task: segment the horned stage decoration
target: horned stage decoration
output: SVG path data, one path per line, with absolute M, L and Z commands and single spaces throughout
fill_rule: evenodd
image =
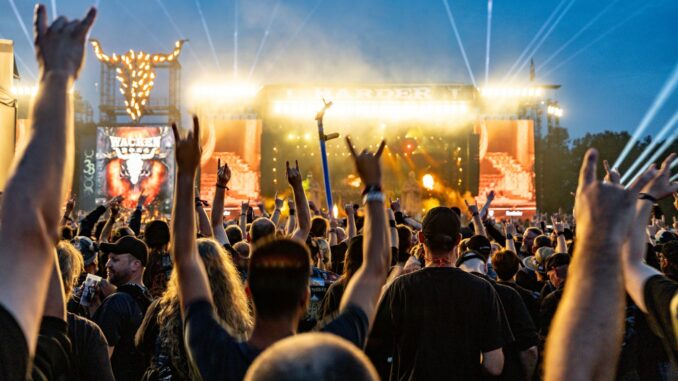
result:
M 176 60 L 180 53 L 185 40 L 176 41 L 173 52 L 166 54 L 159 53 L 151 54 L 140 51 L 136 52 L 131 50 L 121 56 L 114 53 L 110 56 L 104 53 L 98 40 L 92 39 L 91 42 L 97 59 L 103 63 L 116 67 L 116 78 L 120 83 L 120 91 L 123 96 L 126 109 L 132 120 L 140 120 L 152 89 L 156 75 L 154 69 L 157 65 L 165 63 L 170 63 Z

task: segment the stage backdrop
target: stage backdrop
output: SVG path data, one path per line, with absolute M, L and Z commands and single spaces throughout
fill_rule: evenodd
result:
M 207 126 L 201 129 L 203 153 L 201 162 L 200 187 L 201 198 L 212 202 L 217 178 L 217 162 L 227 163 L 231 170 L 230 191 L 226 193 L 225 207 L 231 209 L 240 209 L 240 202 L 249 200 L 256 203 L 260 197 L 260 168 L 261 156 L 260 151 L 262 127 L 262 122 L 258 119 L 225 120 L 217 119 L 208 119 L 204 123 L 201 119 L 201 126 Z
M 165 216 L 171 212 L 174 178 L 174 146 L 171 128 L 164 126 L 156 127 L 98 127 L 97 139 L 96 170 L 97 176 L 97 205 L 115 196 L 123 195 L 124 199 L 123 206 L 127 208 L 135 208 L 139 197 L 142 193 L 147 196 L 145 204 L 149 208 L 150 215 Z
M 508 215 L 528 217 L 534 214 L 536 210 L 535 180 L 534 165 L 534 129 L 532 120 L 484 120 L 477 123 L 475 127 L 477 132 L 480 136 L 480 156 L 479 203 L 485 202 L 488 191 L 494 190 L 496 195 L 491 208 L 499 218 Z

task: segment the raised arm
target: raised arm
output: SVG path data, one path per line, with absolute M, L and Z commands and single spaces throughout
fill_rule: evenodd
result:
M 345 204 L 345 211 L 347 215 L 347 235 L 349 240 L 357 235 L 357 230 L 355 218 L 355 210 L 353 204 Z
M 289 215 L 287 220 L 286 229 L 286 234 L 290 237 L 296 228 L 296 207 L 293 199 L 288 199 L 288 203 Z
M 198 219 L 199 227 L 198 225 L 199 232 L 203 237 L 207 237 L 209 238 L 213 237 L 213 231 L 212 233 L 211 223 L 204 208 L 206 206 L 208 206 L 206 201 L 199 199 L 199 189 L 196 188 L 195 192 L 195 211 Z
M 625 288 L 627 292 L 642 311 L 647 314 L 648 310 L 644 295 L 645 284 L 650 277 L 661 274 L 660 272 L 645 263 L 646 247 L 646 226 L 655 200 L 660 200 L 668 196 L 673 192 L 678 191 L 678 182 L 670 182 L 670 168 L 676 154 L 671 154 L 664 162 L 660 170 L 650 182 L 642 191 L 642 197 L 637 201 L 635 218 L 622 252 L 622 260 Z
M 199 165 L 201 152 L 199 141 L 200 134 L 198 117 L 193 116 L 193 130 L 184 138 L 180 137 L 176 124 L 172 125 L 176 145 L 175 150 L 177 168 L 176 185 L 172 218 L 172 234 L 171 253 L 177 274 L 179 286 L 179 295 L 182 311 L 193 301 L 206 300 L 213 304 L 206 272 L 199 257 L 196 239 L 196 230 L 194 214 L 194 196 L 193 192 L 197 169 Z
M 565 238 L 564 227 L 563 223 L 559 222 L 555 216 L 552 216 L 552 223 L 554 234 L 556 234 L 557 244 L 555 251 L 557 253 L 567 253 L 568 251 L 567 243 Z
M 474 201 L 474 204 L 469 204 L 468 201 L 464 200 L 469 212 L 472 216 L 472 219 L 475 232 L 476 235 L 481 235 L 487 237 L 480 215 L 478 208 L 477 201 Z
M 275 226 L 278 227 L 281 214 L 283 206 L 284 206 L 284 199 L 282 198 L 278 198 L 278 195 L 276 191 L 274 198 L 274 206 L 275 208 L 273 213 L 271 217 L 271 219 Z
M 215 239 L 222 245 L 230 244 L 224 228 L 223 220 L 224 210 L 224 201 L 225 193 L 229 186 L 227 186 L 231 176 L 231 171 L 226 162 L 222 167 L 220 158 L 218 159 L 217 180 L 215 194 L 212 206 L 210 222 Z
M 241 213 L 239 216 L 239 226 L 244 235 L 247 236 L 248 233 L 247 228 L 247 215 L 249 207 L 249 198 L 248 201 L 243 201 L 241 204 Z
M 625 301 L 620 258 L 622 244 L 629 233 L 639 191 L 652 177 L 646 173 L 627 189 L 617 184 L 600 182 L 596 179 L 597 151 L 590 149 L 585 156 L 581 169 L 575 202 L 578 240 L 568 274 L 568 280 L 561 301 L 554 318 L 546 345 L 545 370 L 545 380 L 614 380 L 614 366 L 617 362 L 621 345 L 623 329 L 623 314 Z
M 110 239 L 111 232 L 119 214 L 120 207 L 119 203 L 115 202 L 116 203 L 111 203 L 109 208 L 110 212 L 109 217 L 104 226 L 101 232 L 100 242 L 105 243 L 109 243 Z
M 141 223 L 144 206 L 147 196 L 142 193 L 137 200 L 137 204 L 135 209 L 132 213 L 129 220 L 128 224 L 130 228 L 135 234 L 135 235 L 139 236 L 141 231 Z
M 367 315 L 370 325 L 372 324 L 381 290 L 386 278 L 390 255 L 388 248 L 388 242 L 385 206 L 385 196 L 381 189 L 381 167 L 379 161 L 385 145 L 383 140 L 375 154 L 364 149 L 358 156 L 353 147 L 349 136 L 346 140 L 355 163 L 357 171 L 366 187 L 364 199 L 365 207 L 365 218 L 363 246 L 363 262 L 361 266 L 348 283 L 341 302 L 341 310 L 348 305 L 355 305 L 361 308 Z
M 86 36 L 94 20 L 97 11 L 91 9 L 83 20 L 68 21 L 60 16 L 48 29 L 46 9 L 41 4 L 36 8 L 35 23 L 35 49 L 40 70 L 39 89 L 32 111 L 32 133 L 23 154 L 16 161 L 13 174 L 7 184 L 3 196 L 0 220 L 0 305 L 9 311 L 23 331 L 30 353 L 34 353 L 54 258 L 54 245 L 58 237 L 58 227 L 65 186 L 70 183 L 73 165 L 73 133 L 72 116 L 68 92 L 77 76 L 83 61 Z
M 290 167 L 289 162 L 286 163 L 286 170 L 288 181 L 293 190 L 297 216 L 297 228 L 292 235 L 292 237 L 305 242 L 310 231 L 311 220 L 309 204 L 302 184 L 302 178 L 299 170 L 298 161 L 295 161 L 295 167 Z
M 60 222 L 60 226 L 64 226 L 68 224 L 70 218 L 75 206 L 75 195 L 74 195 L 69 198 L 69 199 L 66 204 L 66 205 L 64 213 Z
M 516 233 L 515 228 L 515 227 L 512 221 L 508 221 L 510 222 L 504 223 L 504 234 L 506 238 L 505 243 L 505 248 L 508 250 L 512 251 L 517 254 L 518 254 L 517 250 L 516 249 L 514 238 Z

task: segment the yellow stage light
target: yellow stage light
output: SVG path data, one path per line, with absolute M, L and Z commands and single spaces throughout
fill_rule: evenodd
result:
M 338 100 L 333 103 L 332 116 L 351 118 L 377 118 L 397 120 L 414 119 L 430 119 L 453 118 L 463 116 L 469 112 L 469 106 L 467 102 L 449 101 L 369 101 L 347 100 Z M 273 100 L 273 113 L 292 117 L 305 118 L 314 116 L 322 105 L 320 99 L 310 99 L 306 100 Z
M 537 86 L 490 86 L 479 88 L 478 90 L 481 96 L 487 98 L 514 98 L 537 97 L 541 97 L 544 93 L 544 89 Z
M 433 176 L 430 174 L 425 174 L 422 179 L 422 183 L 424 188 L 428 190 L 433 190 L 435 183 Z
M 335 219 L 338 218 L 339 212 L 338 206 L 335 203 L 333 206 L 333 211 L 332 209 L 333 216 Z
M 233 84 L 199 85 L 195 85 L 192 89 L 192 94 L 194 98 L 208 100 L 230 100 L 247 99 L 255 97 L 263 86 L 253 84 L 243 83 L 235 83 Z

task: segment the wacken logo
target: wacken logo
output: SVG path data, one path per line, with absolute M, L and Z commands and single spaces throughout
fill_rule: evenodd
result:
M 123 137 L 109 136 L 111 148 L 115 151 L 116 157 L 123 161 L 121 175 L 128 179 L 131 184 L 135 186 L 139 183 L 141 179 L 150 175 L 150 167 L 147 161 L 155 158 L 160 159 L 164 159 L 165 154 L 158 154 L 161 143 L 161 136 L 151 137 Z

